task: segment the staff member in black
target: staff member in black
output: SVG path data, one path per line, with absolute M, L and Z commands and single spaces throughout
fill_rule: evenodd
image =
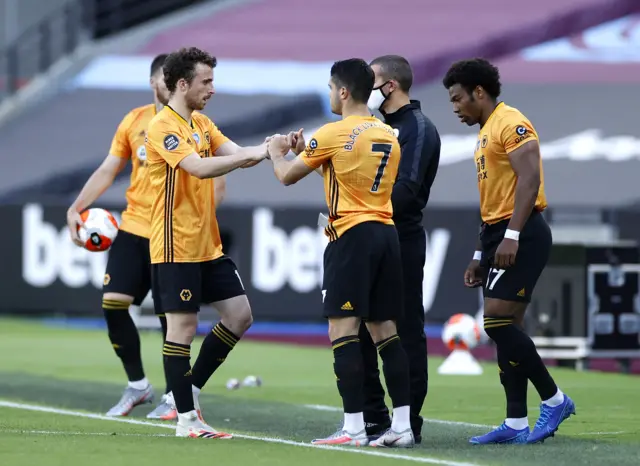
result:
M 393 218 L 399 235 L 403 265 L 404 295 L 404 309 L 404 319 L 398 323 L 398 332 L 410 362 L 411 394 L 411 425 L 416 443 L 420 443 L 423 420 L 420 414 L 428 389 L 428 370 L 426 337 L 424 331 L 424 312 L 422 286 L 425 261 L 426 237 L 422 222 L 422 212 L 426 205 L 438 168 L 441 144 L 438 132 L 433 123 L 422 113 L 420 102 L 409 98 L 413 77 L 411 66 L 405 58 L 393 54 L 375 58 L 371 63 L 376 79 L 368 105 L 372 111 L 380 111 L 386 123 L 395 129 L 401 148 L 401 157 L 398 175 L 392 192 Z M 385 392 L 380 382 L 376 350 L 364 324 L 360 332 L 361 345 L 365 366 L 365 407 L 364 418 L 369 436 L 376 437 L 385 431 L 390 425 L 389 413 L 384 401 Z

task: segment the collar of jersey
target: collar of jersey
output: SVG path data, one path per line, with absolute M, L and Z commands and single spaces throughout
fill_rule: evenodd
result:
M 186 120 L 177 112 L 171 107 L 169 105 L 165 105 L 165 108 L 169 110 L 173 115 L 186 124 L 192 128 L 194 128 L 193 123 L 193 118 L 191 123 L 190 123 Z
M 496 113 L 499 108 L 504 105 L 504 102 L 499 102 L 494 109 L 483 126 L 483 127 L 487 125 L 492 118 Z
M 410 100 L 410 103 L 403 106 L 396 111 L 388 114 L 382 111 L 379 112 L 384 116 L 385 123 L 389 123 L 399 121 L 403 117 L 406 112 L 411 111 L 416 109 L 421 110 L 421 105 L 420 101 L 416 100 Z

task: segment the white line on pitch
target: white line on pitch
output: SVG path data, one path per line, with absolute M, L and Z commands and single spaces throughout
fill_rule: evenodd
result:
M 463 422 L 434 419 L 426 418 L 425 417 L 424 422 L 429 423 L 447 425 L 454 425 L 466 427 L 481 428 L 491 428 L 496 427 L 491 425 L 479 424 Z M 303 406 L 310 409 L 321 411 L 342 412 L 342 408 L 332 406 L 322 405 L 309 404 Z
M 415 456 L 391 453 L 364 448 L 355 448 L 337 447 L 318 445 L 276 438 L 263 437 L 240 434 L 234 434 L 234 437 L 243 439 L 301 447 L 335 451 L 409 461 L 419 463 L 436 464 L 446 466 L 479 466 L 473 463 L 452 461 L 422 456 Z M 175 429 L 175 426 L 138 420 L 108 417 L 103 415 L 43 406 L 33 405 L 0 400 L 0 407 L 10 408 L 78 417 L 99 420 L 162 428 Z
M 615 431 L 611 432 L 590 432 L 573 434 L 573 435 L 580 436 L 594 436 L 613 435 L 624 434 L 627 432 L 625 431 Z
M 173 434 L 163 434 L 119 433 L 95 432 L 84 432 L 62 431 L 34 430 L 3 429 L 0 429 L 0 433 L 13 433 L 18 434 L 41 435 L 60 435 L 64 436 L 68 435 L 73 436 L 103 436 L 118 437 L 122 436 L 135 437 L 173 437 Z

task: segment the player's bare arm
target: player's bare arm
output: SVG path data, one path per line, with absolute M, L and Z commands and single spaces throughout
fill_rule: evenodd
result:
M 69 208 L 67 212 L 67 223 L 72 240 L 77 245 L 82 246 L 77 230 L 82 224 L 80 213 L 89 207 L 112 185 L 115 178 L 127 164 L 127 159 L 119 157 L 109 154 L 98 168 L 93 173 L 87 181 L 76 199 Z
M 224 199 L 226 195 L 226 176 L 222 176 L 215 179 L 214 188 L 214 207 L 217 209 L 220 205 Z
M 306 146 L 306 142 L 303 133 L 304 129 L 300 128 L 297 132 L 290 132 L 287 136 L 292 152 L 297 156 L 305 150 Z M 318 175 L 323 176 L 323 171 L 322 167 L 319 167 L 314 170 Z
M 291 143 L 286 136 L 276 135 L 270 140 L 268 148 L 270 157 L 272 161 L 275 175 L 283 185 L 288 186 L 296 183 L 315 170 L 306 164 L 297 156 L 292 160 L 286 160 L 285 157 L 291 148 Z
M 510 163 L 517 177 L 515 196 L 514 211 L 507 229 L 520 232 L 533 211 L 538 194 L 541 180 L 540 173 L 540 156 L 539 145 L 537 141 L 533 140 L 524 144 L 509 154 Z M 505 238 L 499 246 L 495 255 L 495 267 L 500 269 L 509 267 L 515 263 L 515 259 L 518 249 L 518 241 L 513 239 Z
M 540 153 L 538 141 L 533 140 L 524 144 L 509 154 L 510 163 L 517 177 L 514 212 L 510 222 L 508 228 L 518 231 L 522 230 L 534 207 L 539 190 L 541 181 L 540 170 Z
M 227 156 L 240 154 L 247 153 L 259 153 L 261 154 L 266 152 L 266 144 L 269 138 L 267 138 L 264 143 L 258 146 L 250 146 L 242 147 L 238 145 L 232 141 L 228 141 L 221 145 L 216 152 L 216 156 Z M 239 168 L 249 168 L 254 166 L 261 162 L 264 159 L 260 159 L 256 160 L 252 160 L 241 166 Z
M 213 178 L 222 176 L 250 162 L 258 162 L 266 157 L 267 153 L 265 145 L 252 147 L 241 148 L 233 154 L 221 157 L 201 158 L 198 154 L 194 152 L 187 156 L 179 163 L 179 167 L 197 178 L 202 179 Z

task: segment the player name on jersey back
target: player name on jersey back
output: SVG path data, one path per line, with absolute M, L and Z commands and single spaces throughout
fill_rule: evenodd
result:
M 316 132 L 301 155 L 302 160 L 311 168 L 322 167 L 326 200 L 329 211 L 329 219 L 325 231 L 330 241 L 336 240 L 347 230 L 360 223 L 372 221 L 393 225 L 392 216 L 391 192 L 397 175 L 400 158 L 400 147 L 392 128 L 372 116 L 350 116 L 339 121 L 326 124 Z

